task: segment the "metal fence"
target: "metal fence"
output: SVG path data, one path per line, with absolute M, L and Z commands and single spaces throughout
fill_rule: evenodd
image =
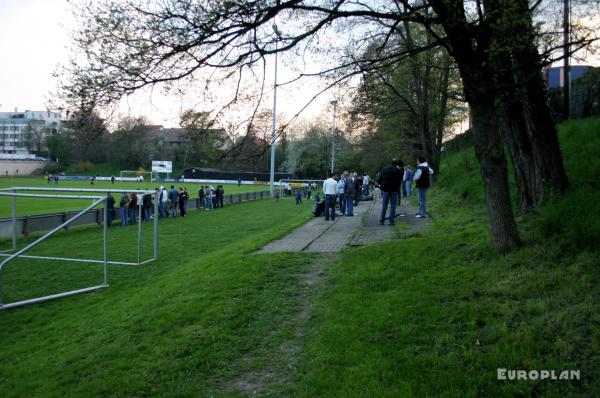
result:
M 16 217 L 16 229 L 20 235 L 27 239 L 31 233 L 41 232 L 50 230 L 72 218 L 80 212 L 78 211 L 66 211 L 68 212 L 54 213 Z M 64 231 L 71 227 L 97 224 L 98 226 L 102 226 L 104 218 L 104 209 L 98 208 L 90 211 L 82 215 L 76 220 L 64 227 Z M 270 197 L 269 191 L 257 191 L 251 192 L 225 195 L 223 201 L 224 205 L 239 203 L 245 201 L 264 199 Z M 13 237 L 13 233 L 12 218 L 2 218 L 0 221 L 0 239 Z M 203 208 L 199 198 L 191 198 L 188 202 L 188 209 Z M 118 214 L 114 222 L 118 222 Z

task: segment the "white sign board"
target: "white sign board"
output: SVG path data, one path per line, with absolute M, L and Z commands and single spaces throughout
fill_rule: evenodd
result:
M 152 172 L 167 173 L 172 173 L 172 161 L 152 161 Z

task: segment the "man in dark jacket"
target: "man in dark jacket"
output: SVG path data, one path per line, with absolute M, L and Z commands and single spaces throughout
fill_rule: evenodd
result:
M 107 194 L 106 205 L 108 211 L 107 214 L 107 226 L 111 226 L 112 222 L 115 217 L 115 200 L 111 193 L 110 192 Z
M 398 203 L 398 196 L 404 173 L 403 166 L 403 162 L 398 160 L 394 159 L 391 164 L 383 168 L 379 177 L 379 181 L 380 188 L 383 193 L 381 214 L 380 219 L 380 225 L 385 224 L 388 203 L 390 203 L 391 209 L 390 211 L 389 224 L 394 226 L 396 215 L 396 207 Z

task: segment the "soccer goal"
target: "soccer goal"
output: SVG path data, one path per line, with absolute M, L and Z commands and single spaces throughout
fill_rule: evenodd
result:
M 24 306 L 73 295 L 90 292 L 103 288 L 108 287 L 108 264 L 123 265 L 142 265 L 158 259 L 158 217 L 154 216 L 153 257 L 143 261 L 141 253 L 142 234 L 141 223 L 141 216 L 142 206 L 139 207 L 138 237 L 137 242 L 138 250 L 136 262 L 112 261 L 108 259 L 108 221 L 109 213 L 107 205 L 107 192 L 118 193 L 130 193 L 134 192 L 139 195 L 149 194 L 154 196 L 154 214 L 158 215 L 158 202 L 155 191 L 137 190 L 127 190 L 85 189 L 25 187 L 15 187 L 11 188 L 0 189 L 0 196 L 12 196 L 11 226 L 12 238 L 12 248 L 1 253 L 0 257 L 5 257 L 0 263 L 0 310 Z M 2 271 L 9 263 L 17 258 L 50 260 L 68 262 L 98 263 L 103 264 L 103 280 L 101 284 L 80 289 L 8 303 L 4 303 L 3 296 L 3 288 Z M 25 255 L 27 251 L 38 245 L 77 220 L 83 217 L 91 211 L 102 205 L 103 245 L 103 259 Z M 73 216 L 55 226 L 36 240 L 17 250 L 17 199 L 21 197 L 51 199 L 81 199 L 92 200 L 91 204 Z M 26 192 L 36 191 L 34 194 Z M 80 194 L 70 194 L 71 192 Z
M 139 171 L 125 170 L 121 170 L 119 179 L 122 181 L 133 181 L 142 182 L 147 181 L 151 182 L 156 180 L 157 176 L 156 173 L 144 171 L 144 172 Z

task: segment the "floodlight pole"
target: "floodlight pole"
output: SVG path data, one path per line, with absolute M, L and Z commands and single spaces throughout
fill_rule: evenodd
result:
M 108 208 L 108 195 L 104 202 L 104 207 L 103 238 L 103 263 L 104 285 L 108 287 L 108 251 L 107 247 L 108 241 L 108 217 L 111 217 L 108 213 L 109 209 Z
M 335 161 L 335 145 L 336 123 L 336 116 L 337 104 L 337 100 L 335 100 L 330 102 L 333 106 L 334 107 L 333 118 L 332 140 L 332 148 L 331 169 L 331 173 L 334 173 Z
M 570 113 L 570 71 L 569 36 L 569 0 L 563 0 L 563 48 L 564 55 L 563 64 L 563 104 L 565 119 L 569 119 Z
M 16 250 L 17 244 L 16 217 L 16 195 L 14 195 L 12 199 L 12 250 Z M 13 194 L 16 194 L 16 190 L 12 189 Z
M 272 27 L 277 37 L 275 44 L 275 56 L 274 79 L 273 102 L 272 125 L 271 155 L 270 164 L 270 187 L 269 189 L 271 198 L 274 199 L 274 191 L 275 169 L 275 152 L 276 130 L 276 108 L 277 80 L 278 52 L 278 44 L 281 34 L 276 24 L 274 23 Z

